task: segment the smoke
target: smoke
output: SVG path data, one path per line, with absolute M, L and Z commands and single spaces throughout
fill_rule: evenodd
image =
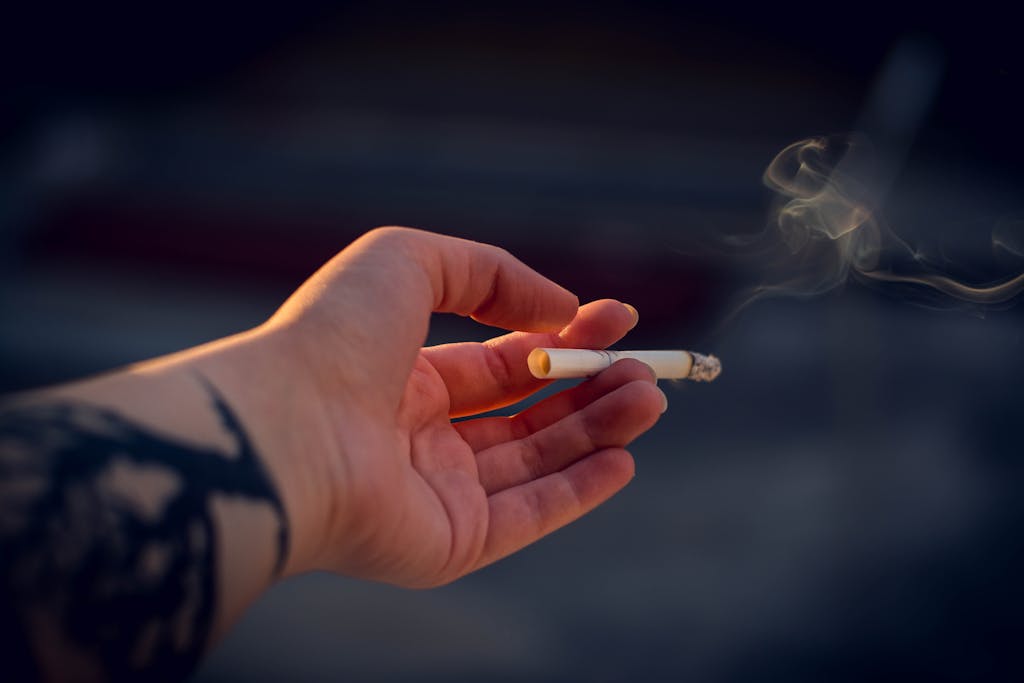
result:
M 1024 258 L 1024 219 L 1018 219 L 1004 218 L 998 222 L 993 230 L 993 247 L 997 255 L 1008 255 L 1019 258 Z
M 764 173 L 763 182 L 777 194 L 773 221 L 766 231 L 741 247 L 756 247 L 768 269 L 759 285 L 745 295 L 741 308 L 762 297 L 775 295 L 808 296 L 822 294 L 852 280 L 871 286 L 899 289 L 899 295 L 931 306 L 946 307 L 961 305 L 988 307 L 1011 303 L 1024 289 L 1024 274 L 1018 261 L 1024 256 L 1024 220 L 1005 220 L 997 223 L 992 232 L 992 249 L 998 257 L 1017 261 L 1017 274 L 994 281 L 971 282 L 953 275 L 954 264 L 937 262 L 906 242 L 884 223 L 872 197 L 878 196 L 878 188 L 872 186 L 872 163 L 875 156 L 867 139 L 857 135 L 815 137 L 789 145 L 776 156 Z

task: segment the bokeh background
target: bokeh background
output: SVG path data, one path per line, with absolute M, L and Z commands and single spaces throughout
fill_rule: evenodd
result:
M 1024 220 L 1022 65 L 1017 28 L 1009 15 L 978 5 L 906 13 L 894 6 L 758 6 L 639 2 L 491 3 L 366 2 L 216 8 L 195 3 L 104 9 L 89 4 L 4 10 L 0 104 L 0 391 L 12 391 L 93 373 L 230 334 L 261 322 L 317 266 L 371 226 L 405 224 L 499 244 L 586 298 L 614 297 L 637 306 L 642 318 L 626 347 L 692 347 L 720 355 L 726 371 L 712 386 L 667 386 L 671 407 L 659 425 L 635 444 L 639 473 L 627 490 L 586 519 L 517 555 L 445 588 L 418 593 L 318 574 L 273 589 L 210 656 L 193 680 L 539 681 L 1009 680 L 1023 676 L 1024 468 L 1022 464 L 1024 317 L 1014 302 L 988 309 L 911 304 L 907 291 L 848 284 L 823 296 L 764 299 L 729 317 L 737 292 L 762 276 L 757 264 L 716 248 L 723 236 L 761 231 L 771 220 L 772 199 L 760 176 L 779 149 L 807 136 L 873 128 L 888 164 L 884 214 L 889 226 L 975 283 L 1021 272 L 1021 262 L 992 249 L 991 230 Z M 431 342 L 490 337 L 495 331 L 441 316 L 431 330 Z

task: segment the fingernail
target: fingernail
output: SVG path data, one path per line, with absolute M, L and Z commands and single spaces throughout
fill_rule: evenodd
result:
M 663 415 L 667 411 L 668 407 L 668 399 L 666 394 L 659 387 L 659 393 L 661 394 L 663 405 L 661 412 Z
M 636 308 L 629 304 L 623 303 L 622 305 L 630 312 L 633 317 L 633 323 L 630 329 L 634 328 L 638 324 L 639 320 L 639 314 Z

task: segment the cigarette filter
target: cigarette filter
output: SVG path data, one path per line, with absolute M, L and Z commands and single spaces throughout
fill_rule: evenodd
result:
M 595 375 L 620 359 L 629 358 L 649 364 L 659 379 L 688 379 L 698 381 L 712 381 L 721 373 L 721 363 L 717 357 L 684 350 L 651 350 L 629 351 L 552 348 L 535 348 L 526 359 L 532 375 L 539 379 L 581 378 Z

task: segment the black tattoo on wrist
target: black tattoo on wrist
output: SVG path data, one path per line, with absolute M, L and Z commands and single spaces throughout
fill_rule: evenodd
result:
M 217 553 L 212 502 L 223 495 L 270 507 L 279 522 L 276 573 L 282 570 L 288 551 L 288 526 L 281 500 L 237 417 L 210 383 L 200 378 L 224 427 L 237 444 L 234 454 L 196 447 L 147 430 L 112 411 L 74 402 L 11 409 L 0 413 L 0 668 L 0 677 L 13 673 L 13 680 L 35 679 L 45 674 L 47 657 L 81 659 L 86 676 L 109 679 L 179 680 L 196 666 L 209 635 L 215 607 Z

